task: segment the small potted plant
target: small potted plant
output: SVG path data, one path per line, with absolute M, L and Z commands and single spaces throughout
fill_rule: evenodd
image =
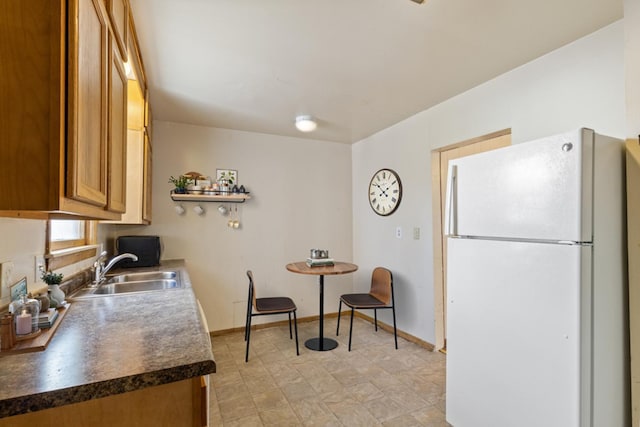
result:
M 168 182 L 174 185 L 174 189 L 173 192 L 177 194 L 187 194 L 187 187 L 192 181 L 190 178 L 183 175 L 181 175 L 177 178 L 171 176 Z
M 63 274 L 55 273 L 41 269 L 42 274 L 41 277 L 42 281 L 48 285 L 49 291 L 50 303 L 51 307 L 56 307 L 60 305 L 65 299 L 65 295 L 63 291 L 59 287 L 61 282 L 63 278 Z

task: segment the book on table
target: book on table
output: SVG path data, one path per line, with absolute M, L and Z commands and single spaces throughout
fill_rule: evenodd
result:
M 307 258 L 306 262 L 309 267 L 322 266 L 333 266 L 335 261 L 331 258 Z

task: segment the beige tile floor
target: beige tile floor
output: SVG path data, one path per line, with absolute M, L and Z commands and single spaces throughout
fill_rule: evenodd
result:
M 289 340 L 288 326 L 267 328 L 252 331 L 249 363 L 244 362 L 245 343 L 243 331 L 213 338 L 213 349 L 218 371 L 211 376 L 210 420 L 212 426 L 420 426 L 449 426 L 445 421 L 445 355 L 425 349 L 398 337 L 398 351 L 394 348 L 393 335 L 381 329 L 375 332 L 372 324 L 358 318 L 354 319 L 354 334 L 351 353 L 347 351 L 348 339 L 348 318 L 342 318 L 338 349 L 326 352 L 311 351 L 304 346 L 304 340 L 318 335 L 318 322 L 299 323 L 300 356 L 296 356 L 294 340 Z M 325 336 L 335 338 L 336 319 L 325 319 Z

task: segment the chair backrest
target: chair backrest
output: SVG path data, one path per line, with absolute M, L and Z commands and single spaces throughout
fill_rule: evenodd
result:
M 251 301 L 252 306 L 256 309 L 256 297 L 254 284 L 253 275 L 251 270 L 247 270 L 247 275 L 249 279 L 248 301 Z
M 388 269 L 381 267 L 377 267 L 373 270 L 371 282 L 370 294 L 387 305 L 393 304 L 393 279 L 392 274 Z

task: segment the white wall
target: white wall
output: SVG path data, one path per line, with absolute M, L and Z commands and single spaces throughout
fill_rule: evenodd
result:
M 356 273 L 355 288 L 366 290 L 366 277 L 375 265 L 384 265 L 394 272 L 399 328 L 428 342 L 435 343 L 434 325 L 430 151 L 434 149 L 502 129 L 511 127 L 513 142 L 517 143 L 583 126 L 593 128 L 599 133 L 624 138 L 625 128 L 624 29 L 622 20 L 577 41 L 401 122 L 353 145 L 353 229 L 354 241 L 353 260 L 361 269 Z M 371 175 L 383 166 L 397 170 L 403 182 L 404 194 L 400 208 L 390 217 L 378 217 L 369 207 L 366 193 Z M 421 240 L 412 240 L 413 227 L 421 228 Z M 395 237 L 396 226 L 401 226 L 404 232 L 402 240 Z M 381 320 L 391 323 L 389 313 L 382 313 Z
M 153 156 L 153 224 L 148 227 L 121 226 L 117 228 L 117 235 L 132 234 L 161 235 L 164 245 L 163 259 L 183 258 L 187 260 L 189 273 L 212 330 L 223 330 L 244 325 L 248 284 L 246 269 L 253 269 L 259 296 L 288 295 L 297 302 L 299 317 L 318 315 L 318 286 L 316 277 L 292 274 L 285 269 L 286 263 L 305 260 L 311 248 L 329 249 L 331 257 L 346 261 L 352 261 L 351 198 L 351 149 L 350 145 L 156 121 L 154 125 Z M 192 171 L 215 177 L 216 168 L 237 169 L 239 182 L 251 192 L 252 199 L 243 204 L 226 206 L 237 207 L 242 227 L 236 231 L 227 227 L 228 217 L 222 217 L 217 211 L 218 203 L 201 203 L 207 214 L 199 216 L 193 212 L 194 202 L 182 203 L 187 210 L 186 215 L 178 216 L 173 209 L 177 203 L 170 200 L 168 178 Z M 336 312 L 339 295 L 352 289 L 352 276 L 328 277 L 325 281 L 327 312 Z M 265 318 L 256 318 L 257 322 L 278 320 L 271 316 Z
M 31 290 L 37 288 L 41 285 L 35 286 L 36 278 L 39 283 L 39 277 L 35 278 L 35 256 L 44 254 L 45 244 L 46 221 L 40 220 L 30 220 L 7 218 L 0 218 L 0 240 L 2 243 L 0 246 L 0 262 L 11 262 L 13 265 L 13 271 L 10 281 L 11 284 L 16 282 L 21 278 L 26 276 L 28 285 Z M 10 303 L 10 299 L 8 295 L 3 293 L 0 297 L 0 306 Z
M 636 0 L 624 0 L 625 44 L 625 80 L 626 87 L 627 129 L 626 136 L 629 138 L 637 138 L 640 133 L 640 3 Z

